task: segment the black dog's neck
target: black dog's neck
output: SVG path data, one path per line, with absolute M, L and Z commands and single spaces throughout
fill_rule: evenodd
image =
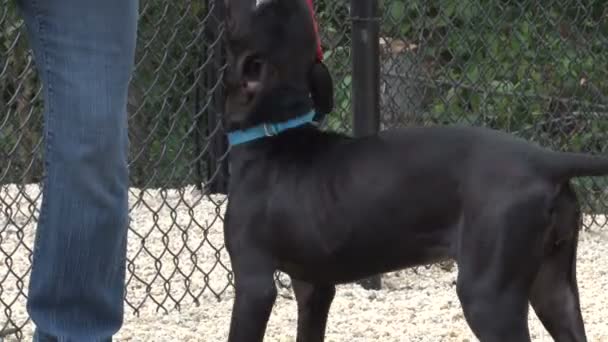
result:
M 275 136 L 258 138 L 254 140 L 231 146 L 230 153 L 231 173 L 240 174 L 249 168 L 249 164 L 264 160 L 271 155 L 275 157 L 279 156 L 298 155 L 298 149 L 303 146 L 318 134 L 318 126 L 311 124 L 305 124 L 286 130 Z M 308 93 L 284 90 L 280 91 L 275 91 L 271 95 L 265 96 L 253 112 L 248 115 L 248 123 L 232 127 L 232 131 L 237 130 L 244 130 L 261 124 L 274 123 L 284 123 L 291 119 L 297 118 L 307 114 L 314 109 L 314 104 Z
M 323 152 L 319 148 L 324 148 L 337 141 L 347 138 L 337 133 L 322 132 L 316 124 L 303 124 L 303 125 L 289 129 L 280 133 L 276 136 L 260 138 L 230 147 L 231 180 L 235 181 L 251 170 L 251 166 L 261 162 L 268 162 L 268 158 L 275 160 L 308 159 Z M 262 99 L 254 112 L 250 113 L 247 123 L 232 127 L 232 130 L 241 130 L 267 123 L 281 123 L 305 115 L 316 108 L 308 92 L 296 91 L 284 89 L 280 91 L 276 91 Z M 316 113 L 315 121 L 322 120 L 323 114 Z M 324 142 L 319 144 L 319 139 Z
M 305 114 L 313 110 L 314 105 L 308 91 L 299 90 L 283 87 L 274 90 L 263 96 L 253 111 L 246 116 L 247 119 L 238 123 L 228 123 L 228 131 L 239 130 L 243 130 L 260 124 L 284 122 Z

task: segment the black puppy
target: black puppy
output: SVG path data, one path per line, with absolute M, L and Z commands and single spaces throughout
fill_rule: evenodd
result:
M 360 140 L 320 131 L 313 122 L 311 71 L 316 62 L 314 25 L 304 0 L 228 0 L 228 51 L 226 121 L 229 129 L 231 174 L 228 206 L 225 219 L 225 240 L 235 277 L 236 293 L 229 336 L 231 342 L 262 341 L 276 295 L 273 273 L 278 269 L 291 276 L 298 305 L 298 342 L 323 341 L 329 308 L 335 293 L 335 285 L 394 270 L 453 258 L 458 264 L 457 293 L 470 328 L 481 341 L 530 341 L 528 326 L 528 302 L 556 341 L 587 341 L 581 314 L 575 269 L 578 232 L 581 224 L 580 208 L 569 181 L 574 177 L 608 174 L 608 159 L 579 154 L 554 152 L 494 130 L 460 127 L 418 127 L 387 131 Z

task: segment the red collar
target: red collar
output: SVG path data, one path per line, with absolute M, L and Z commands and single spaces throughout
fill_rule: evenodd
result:
M 317 22 L 315 16 L 314 9 L 313 0 L 307 0 L 308 5 L 310 10 L 317 39 L 317 61 L 322 63 L 323 59 L 323 54 L 319 33 Z

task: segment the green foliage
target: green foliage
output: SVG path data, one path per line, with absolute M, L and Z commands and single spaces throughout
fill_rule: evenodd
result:
M 195 177 L 194 166 L 201 159 L 196 152 L 196 144 L 206 144 L 200 131 L 207 128 L 200 123 L 205 119 L 201 102 L 208 103 L 207 98 L 214 92 L 206 88 L 202 81 L 205 69 L 204 63 L 210 64 L 213 59 L 213 54 L 202 57 L 209 45 L 203 33 L 206 24 L 211 23 L 203 2 L 169 2 L 162 0 L 147 0 L 141 7 L 138 41 L 136 55 L 137 64 L 132 83 L 130 98 L 131 109 L 130 115 L 131 165 L 131 178 L 134 186 L 150 187 L 178 186 L 182 184 L 190 184 L 201 180 Z
M 608 92 L 608 28 L 607 13 L 602 1 L 563 1 L 543 2 L 491 0 L 385 0 L 385 19 L 382 25 L 384 35 L 398 38 L 418 46 L 417 57 L 424 62 L 425 86 L 433 90 L 428 110 L 428 120 L 433 123 L 459 123 L 485 125 L 513 132 L 551 144 L 555 147 L 589 151 L 603 149 L 606 139 L 588 131 L 604 132 L 608 126 L 604 118 L 597 116 L 608 112 L 606 101 L 600 97 Z
M 202 181 L 195 171 L 206 155 L 197 149 L 198 145 L 202 148 L 209 142 L 205 140 L 207 113 L 219 110 L 212 107 L 208 98 L 217 92 L 216 81 L 211 84 L 203 84 L 204 73 L 220 68 L 211 63 L 214 59 L 214 51 L 208 51 L 210 45 L 218 43 L 209 41 L 204 33 L 205 23 L 212 23 L 212 17 L 208 15 L 203 2 L 169 2 L 162 0 L 143 0 L 140 7 L 139 34 L 136 55 L 136 68 L 129 94 L 131 185 L 141 187 L 179 186 Z M 8 1 L 8 7 L 2 10 L 6 14 L 0 18 L 0 154 L 3 166 L 8 165 L 0 174 L 0 183 L 27 183 L 40 181 L 42 176 L 42 151 L 41 147 L 42 125 L 42 102 L 39 79 L 37 78 L 23 23 L 14 6 L 14 1 Z
M 17 16 L 14 0 L 0 5 L 5 6 L 1 11 L 0 22 L 0 183 L 7 181 L 27 183 L 39 181 L 41 177 L 42 164 L 40 143 L 42 135 L 42 109 L 40 89 L 38 78 L 33 69 L 32 60 L 25 40 L 18 37 L 23 36 L 23 20 Z
M 580 1 L 568 0 L 543 2 L 514 0 L 380 0 L 382 10 L 381 37 L 401 40 L 416 47 L 412 52 L 423 77 L 415 81 L 427 94 L 421 114 L 427 124 L 461 124 L 487 126 L 507 131 L 555 149 L 599 153 L 606 151 L 608 133 L 608 10 L 603 1 Z M 341 118 L 350 112 L 350 108 L 341 104 L 350 104 L 350 74 L 344 66 L 350 66 L 349 38 L 348 1 L 337 1 L 330 7 L 323 0 L 319 6 L 322 30 L 326 34 L 328 63 L 335 74 L 337 108 L 330 118 L 330 129 L 337 129 Z M 579 192 L 584 190 L 586 207 L 604 211 L 602 204 L 608 199 L 604 194 L 606 179 L 593 180 L 577 180 Z M 341 39 L 327 39 L 338 35 Z
M 447 124 L 458 123 L 488 126 L 505 130 L 557 149 L 602 153 L 606 148 L 608 121 L 608 11 L 602 0 L 555 0 L 546 2 L 513 0 L 379 0 L 382 11 L 381 37 L 400 40 L 414 47 L 411 51 L 421 76 L 414 81 L 426 94 L 420 114 L 426 124 Z M 140 186 L 171 186 L 198 181 L 195 171 L 208 151 L 198 149 L 208 144 L 207 114 L 221 112 L 218 102 L 210 101 L 220 88 L 216 82 L 205 80 L 208 73 L 222 66 L 210 64 L 216 59 L 215 42 L 208 39 L 203 28 L 211 20 L 204 2 L 168 2 L 164 0 L 143 0 L 141 6 L 137 64 L 130 96 L 131 167 L 133 183 Z M 41 102 L 39 89 L 19 17 L 15 14 L 14 2 L 9 1 L 0 24 L 0 125 L 0 157 L 11 159 L 9 176 L 1 181 L 38 181 L 40 177 Z M 328 129 L 350 132 L 352 117 L 352 90 L 349 0 L 315 0 L 327 64 L 335 81 L 336 109 L 328 119 Z M 604 192 L 604 180 L 593 182 L 586 180 L 580 186 L 590 191 Z

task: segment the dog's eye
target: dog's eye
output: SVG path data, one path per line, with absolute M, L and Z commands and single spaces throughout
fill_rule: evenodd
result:
M 243 65 L 243 73 L 247 78 L 254 79 L 259 79 L 260 77 L 261 72 L 263 64 L 263 62 L 259 57 L 253 56 L 251 56 L 246 58 Z

